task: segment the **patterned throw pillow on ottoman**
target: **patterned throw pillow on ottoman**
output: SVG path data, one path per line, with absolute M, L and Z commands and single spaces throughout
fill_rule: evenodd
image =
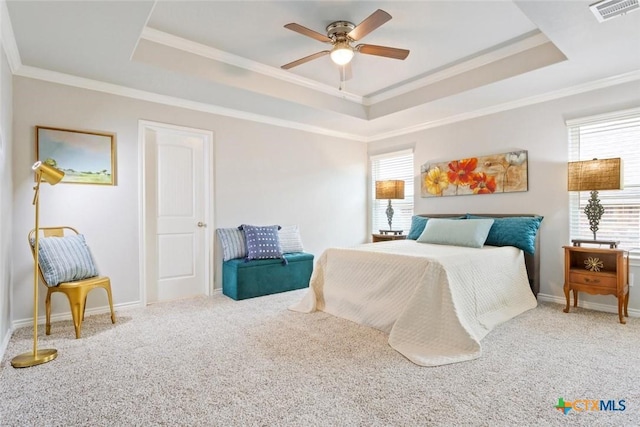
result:
M 283 255 L 279 239 L 278 231 L 281 227 L 279 225 L 265 226 L 256 226 L 244 224 L 238 228 L 245 232 L 246 243 L 247 247 L 247 255 L 246 260 L 250 260 L 271 259 L 278 258 L 282 259 L 284 264 L 288 264 Z

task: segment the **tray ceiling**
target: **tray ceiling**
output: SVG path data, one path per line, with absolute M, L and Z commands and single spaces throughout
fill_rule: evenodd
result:
M 608 85 L 640 79 L 640 13 L 632 13 L 599 24 L 585 1 L 391 1 L 387 2 L 269 1 L 164 1 L 92 2 L 6 1 L 16 49 L 10 60 L 15 74 L 101 90 L 238 117 L 361 140 L 373 140 Z M 328 48 L 325 44 L 282 27 L 291 21 L 322 33 L 328 24 L 339 19 L 359 23 L 377 9 L 386 10 L 393 18 L 358 42 L 409 49 L 412 53 L 403 61 L 357 53 L 352 64 L 353 78 L 341 89 L 338 67 L 326 56 L 285 71 L 280 65 Z

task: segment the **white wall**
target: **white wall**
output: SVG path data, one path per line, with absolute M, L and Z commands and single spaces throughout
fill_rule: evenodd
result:
M 33 225 L 33 210 L 31 205 L 33 177 L 29 169 L 34 160 L 35 125 L 45 125 L 66 128 L 117 132 L 117 187 L 63 184 L 52 187 L 44 184 L 41 188 L 41 225 L 74 225 L 85 234 L 101 271 L 111 277 L 115 304 L 137 303 L 140 299 L 138 242 L 139 238 L 139 185 L 138 120 L 142 119 L 214 131 L 214 166 L 214 223 L 208 229 L 212 234 L 216 227 L 234 227 L 242 223 L 265 224 L 299 224 L 306 250 L 317 255 L 330 246 L 354 245 L 366 241 L 366 191 L 367 149 L 364 143 L 345 140 L 157 104 L 30 79 L 15 77 L 14 82 L 14 229 L 13 322 L 29 318 L 31 309 L 30 288 L 32 261 L 25 237 Z M 99 291 L 89 294 L 88 307 L 105 306 L 106 298 Z M 53 313 L 68 313 L 68 301 L 53 295 Z
M 114 187 L 63 185 L 42 187 L 42 225 L 70 224 L 78 227 L 87 236 L 101 270 L 112 277 L 115 303 L 120 305 L 139 302 L 138 215 L 138 120 L 143 119 L 214 131 L 215 147 L 215 198 L 213 232 L 216 227 L 233 227 L 241 223 L 282 224 L 299 224 L 307 250 L 318 255 L 328 246 L 349 246 L 368 240 L 366 198 L 367 152 L 374 154 L 415 146 L 415 175 L 418 183 L 420 166 L 427 161 L 496 153 L 518 147 L 529 151 L 529 191 L 524 193 L 421 199 L 416 185 L 415 208 L 416 213 L 441 212 L 473 212 L 538 213 L 545 217 L 541 230 L 541 293 L 562 298 L 562 246 L 569 242 L 566 182 L 567 140 L 564 120 L 632 107 L 640 104 L 639 83 L 631 83 L 424 131 L 366 145 L 361 143 L 145 102 L 16 76 L 13 80 L 13 225 L 5 214 L 0 217 L 3 231 L 12 228 L 12 236 L 1 235 L 2 248 L 7 248 L 12 239 L 13 272 L 7 277 L 8 249 L 0 249 L 3 279 L 11 278 L 13 321 L 29 320 L 31 313 L 31 258 L 25 235 L 33 226 L 32 192 L 33 180 L 30 167 L 34 160 L 34 125 L 43 125 L 117 132 L 118 142 L 118 185 Z M 68 313 L 67 300 L 53 297 L 53 313 Z M 105 297 L 98 292 L 89 297 L 88 308 L 105 306 Z M 631 289 L 630 308 L 640 309 L 640 286 Z M 583 300 L 615 305 L 615 298 L 584 296 Z M 3 207 L 12 205 L 4 183 L 0 184 Z M 3 173 L 10 173 L 11 165 L 5 158 Z M 10 126 L 10 119 L 2 113 L 3 125 Z M 7 96 L 4 76 L 2 98 Z M 640 278 L 640 270 L 634 266 L 635 277 Z
M 377 154 L 401 148 L 415 146 L 415 168 L 416 188 L 414 202 L 415 213 L 533 213 L 545 216 L 540 230 L 541 244 L 541 294 L 564 298 L 563 287 L 563 245 L 570 244 L 568 209 L 567 174 L 568 150 L 565 120 L 635 107 L 640 104 L 640 82 L 634 82 L 479 118 L 419 132 L 389 140 L 374 142 L 369 145 L 369 154 Z M 473 156 L 506 152 L 513 148 L 528 149 L 529 161 L 529 188 L 528 192 L 489 195 L 485 196 L 466 196 L 435 198 L 420 198 L 420 165 L 432 160 L 448 160 Z M 640 268 L 634 267 L 637 285 L 631 289 L 629 307 L 640 311 Z M 581 300 L 599 304 L 616 305 L 618 301 L 612 296 L 581 296 Z
M 8 343 L 9 334 L 11 330 L 10 315 L 10 286 L 12 275 L 12 251 L 11 240 L 13 196 L 11 151 L 12 143 L 12 75 L 4 50 L 0 48 L 0 358 L 3 353 L 5 344 Z

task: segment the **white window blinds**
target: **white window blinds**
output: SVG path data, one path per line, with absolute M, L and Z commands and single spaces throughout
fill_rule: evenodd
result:
M 394 230 L 403 230 L 406 235 L 409 230 L 413 213 L 414 183 L 413 150 L 404 150 L 370 157 L 371 171 L 372 180 L 370 184 L 372 204 L 371 219 L 371 232 L 377 233 L 382 229 L 389 229 L 386 213 L 388 200 L 375 200 L 375 182 L 386 180 L 401 180 L 405 181 L 405 199 L 401 199 L 391 200 L 394 211 L 392 225 Z
M 623 166 L 623 190 L 614 190 L 600 191 L 598 195 L 605 211 L 600 221 L 596 239 L 620 241 L 619 247 L 640 253 L 640 108 L 584 119 L 567 121 L 569 136 L 569 161 L 589 160 L 594 158 L 603 159 L 621 157 Z M 584 210 L 590 196 L 590 191 L 570 192 L 570 238 L 575 239 L 594 239 Z

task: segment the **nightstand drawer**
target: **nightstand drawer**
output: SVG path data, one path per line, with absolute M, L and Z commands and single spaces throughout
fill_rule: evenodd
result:
M 611 275 L 597 274 L 592 273 L 584 272 L 571 271 L 569 275 L 569 280 L 571 283 L 588 285 L 596 287 L 613 289 L 615 290 L 617 286 L 617 281 L 616 277 Z

